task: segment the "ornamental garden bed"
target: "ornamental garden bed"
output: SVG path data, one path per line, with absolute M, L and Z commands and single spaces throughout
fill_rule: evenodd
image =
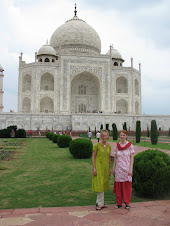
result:
M 17 151 L 11 151 L 3 149 L 0 151 L 0 160 L 5 161 L 9 161 L 16 152 Z

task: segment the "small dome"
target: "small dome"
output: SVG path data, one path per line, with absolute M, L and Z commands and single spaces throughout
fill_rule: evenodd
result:
M 112 47 L 111 50 L 111 57 L 115 59 L 119 59 L 123 60 L 121 55 L 117 50 Z M 110 49 L 106 54 L 106 55 L 110 55 Z
M 39 50 L 37 55 L 52 55 L 56 56 L 56 52 L 53 47 L 50 47 L 52 46 L 45 44 L 47 45 L 43 45 Z
M 72 49 L 77 50 L 81 52 L 91 52 L 89 51 L 95 52 L 100 55 L 101 49 L 101 41 L 99 36 L 97 32 L 89 25 L 84 21 L 80 19 L 76 16 L 75 16 L 70 20 L 66 21 L 65 24 L 64 24 L 57 28 L 51 37 L 50 44 L 57 51 L 58 51 L 60 47 L 66 51 L 72 51 Z

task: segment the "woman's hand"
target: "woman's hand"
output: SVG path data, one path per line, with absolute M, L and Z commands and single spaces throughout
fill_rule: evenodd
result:
M 131 176 L 132 178 L 132 174 L 133 175 L 131 171 L 130 173 L 129 171 L 128 176 Z
M 112 173 L 115 177 L 115 169 L 114 170 L 113 168 Z
M 97 171 L 94 167 L 93 171 L 93 175 L 96 176 L 97 175 Z

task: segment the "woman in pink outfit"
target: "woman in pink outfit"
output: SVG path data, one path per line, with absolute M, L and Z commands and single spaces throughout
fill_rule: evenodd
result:
M 134 152 L 135 152 L 132 143 L 127 141 L 127 131 L 123 129 L 120 133 L 120 143 L 117 143 L 116 147 L 112 153 L 111 151 L 111 156 L 114 156 L 113 170 L 113 174 L 115 178 L 113 193 L 117 194 L 116 195 L 116 198 L 117 204 L 114 208 L 118 208 L 122 207 L 122 199 L 123 199 L 126 206 L 125 209 L 130 209 L 130 204 L 132 188 L 132 176 L 133 172 Z

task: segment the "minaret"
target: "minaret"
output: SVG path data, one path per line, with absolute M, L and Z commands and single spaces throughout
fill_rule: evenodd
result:
M 2 66 L 0 64 L 0 112 L 3 112 L 3 107 L 4 109 L 3 102 L 3 92 L 4 94 L 3 87 L 3 79 L 4 75 L 3 72 L 4 70 Z

